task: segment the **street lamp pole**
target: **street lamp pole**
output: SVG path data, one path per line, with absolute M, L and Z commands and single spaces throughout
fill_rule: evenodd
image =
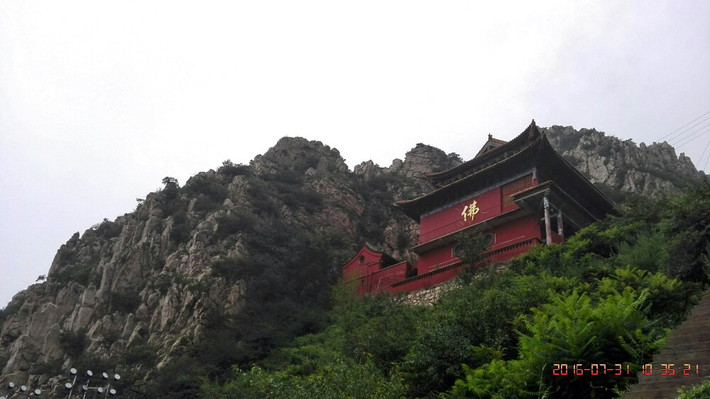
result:
M 97 394 L 101 394 L 105 393 L 104 397 L 108 397 L 108 395 L 116 395 L 117 391 L 113 388 L 111 388 L 111 382 L 109 381 L 109 374 L 104 371 L 101 375 L 102 379 L 104 380 L 106 385 L 105 387 L 100 385 L 96 386 L 90 386 L 93 373 L 90 369 L 85 372 L 87 378 L 86 383 L 79 388 L 83 391 L 82 399 L 86 399 L 87 393 L 91 390 L 95 391 L 94 398 L 96 398 Z M 73 389 L 76 384 L 77 376 L 77 370 L 71 367 L 70 372 L 74 377 L 71 383 L 67 382 L 64 387 L 69 390 L 67 399 L 71 399 L 71 395 L 73 394 Z M 113 381 L 115 382 L 119 381 L 121 377 L 117 374 L 113 374 Z
M 0 399 L 8 399 L 12 398 L 15 394 L 19 394 L 19 395 L 28 397 L 33 396 L 37 397 L 41 395 L 41 390 L 39 389 L 30 390 L 29 393 L 27 386 L 23 385 L 19 386 L 15 391 L 16 386 L 13 382 L 9 382 L 6 388 L 6 394 L 0 397 Z

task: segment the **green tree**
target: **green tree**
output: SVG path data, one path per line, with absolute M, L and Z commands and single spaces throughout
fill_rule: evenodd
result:
M 469 367 L 465 368 L 465 377 L 456 383 L 454 391 L 457 395 L 487 398 L 495 398 L 504 393 L 508 397 L 525 397 L 542 394 L 550 398 L 612 398 L 617 396 L 616 392 L 623 390 L 633 381 L 640 365 L 650 360 L 651 354 L 663 344 L 667 331 L 657 328 L 645 317 L 642 309 L 648 295 L 647 290 L 637 291 L 628 286 L 623 293 L 610 294 L 596 302 L 587 294 L 574 291 L 569 295 L 556 295 L 551 302 L 533 310 L 532 315 L 521 318 L 525 332 L 521 335 L 518 346 L 521 359 L 505 363 L 492 362 L 478 370 Z M 599 369 L 598 375 L 592 375 L 592 366 Z M 491 377 L 499 372 L 507 372 L 506 376 Z
M 175 189 L 179 188 L 179 184 L 177 178 L 167 176 L 162 179 L 162 183 L 165 185 L 165 189 L 167 190 L 171 189 Z
M 457 244 L 455 250 L 456 254 L 462 261 L 464 266 L 459 276 L 459 280 L 465 284 L 471 283 L 476 271 L 486 267 L 483 261 L 485 258 L 484 252 L 490 245 L 490 239 L 487 235 L 479 233 L 459 233 L 457 236 Z

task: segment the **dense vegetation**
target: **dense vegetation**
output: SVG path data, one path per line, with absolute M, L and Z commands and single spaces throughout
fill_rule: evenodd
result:
M 353 174 L 330 166 L 321 158 L 309 156 L 255 168 L 226 161 L 219 170 L 197 174 L 181 187 L 176 179 L 165 177 L 164 188 L 140 201 L 135 213 L 112 222 L 105 220 L 79 237 L 78 233 L 57 252 L 57 264 L 41 288 L 101 286 L 107 262 L 131 222 L 144 223 L 160 236 L 153 247 L 136 247 L 115 256 L 120 266 L 134 253 L 148 278 L 119 279 L 96 309 L 97 313 L 130 318 L 151 295 L 194 298 L 189 305 L 200 324 L 199 334 L 182 334 L 170 341 L 169 352 L 145 326 L 136 330 L 135 339 L 121 351 L 120 331 L 63 330 L 58 340 L 65 357 L 30 365 L 32 375 L 61 375 L 67 359 L 78 369 L 115 367 L 124 378 L 119 390 L 128 397 L 159 398 L 260 398 L 301 397 L 321 398 L 480 397 L 611 397 L 634 380 L 633 374 L 591 379 L 553 375 L 556 365 L 601 362 L 637 368 L 662 342 L 668 328 L 679 322 L 700 286 L 707 282 L 709 201 L 707 184 L 674 199 L 657 201 L 634 199 L 628 211 L 583 230 L 564 245 L 540 247 L 497 272 L 482 268 L 467 268 L 458 285 L 434 306 L 410 306 L 400 297 L 355 298 L 340 281 L 340 266 L 365 242 L 387 245 L 402 255 L 410 245 L 409 220 L 390 206 L 395 198 L 411 198 L 430 190 L 425 183 L 398 173 Z M 222 299 L 207 296 L 213 281 L 243 289 L 238 310 L 226 310 Z M 176 268 L 174 260 L 189 253 L 193 247 L 204 248 L 205 262 L 197 262 L 200 278 Z M 482 236 L 463 237 L 466 260 L 475 265 Z M 22 293 L 0 315 L 0 322 L 28 311 Z M 349 235 L 343 232 L 328 214 L 346 218 Z M 3 337 L 8 343 L 20 337 L 20 329 Z M 337 194 L 356 199 L 347 205 Z M 0 366 L 5 365 L 9 357 L 1 355 Z M 96 349 L 113 357 L 98 356 Z
M 233 364 L 248 364 L 262 360 L 275 348 L 283 347 L 296 336 L 321 330 L 325 322 L 324 313 L 319 310 L 330 307 L 330 288 L 340 279 L 335 266 L 345 261 L 354 246 L 340 235 L 317 229 L 311 224 L 299 223 L 296 216 L 288 218 L 283 217 L 284 208 L 295 214 L 301 212 L 312 214 L 322 206 L 323 198 L 308 185 L 303 175 L 288 170 L 272 174 L 254 175 L 248 167 L 226 161 L 216 174 L 197 174 L 181 188 L 171 177 L 164 180 L 166 187 L 161 192 L 164 210 L 173 224 L 170 238 L 176 247 L 185 244 L 194 233 L 194 227 L 205 214 L 213 214 L 218 223 L 215 233 L 204 238 L 212 246 L 215 259 L 210 266 L 212 276 L 224 278 L 229 284 L 245 284 L 248 288 L 242 299 L 244 305 L 236 315 L 227 313 L 219 301 L 208 302 L 203 334 L 198 342 L 188 344 L 183 354 L 153 374 L 153 378 L 139 390 L 147 397 L 175 398 L 194 397 L 198 395 L 202 377 L 225 378 Z M 227 196 L 227 185 L 238 175 L 243 177 L 245 190 L 244 197 L 246 205 L 236 209 L 227 209 L 221 205 Z M 205 291 L 209 288 L 189 279 L 184 282 L 192 290 Z M 143 360 L 141 354 L 150 355 L 150 350 L 130 354 L 133 363 Z M 227 249 L 239 245 L 244 248 L 240 255 L 229 255 Z M 152 282 L 166 289 L 176 281 Z
M 660 200 L 637 199 L 629 204 L 627 210 L 580 231 L 563 245 L 540 246 L 509 263 L 504 270 L 479 269 L 474 277 L 460 282 L 433 306 L 410 306 L 399 297 L 355 298 L 346 286 L 336 286 L 327 325 L 319 331 L 290 330 L 307 332 L 252 364 L 237 362 L 229 379 L 203 380 L 202 395 L 211 398 L 304 398 L 327 397 L 376 398 L 425 397 L 519 398 L 560 397 L 613 398 L 627 389 L 639 369 L 663 343 L 670 328 L 680 322 L 703 286 L 708 284 L 710 261 L 710 185 L 706 182 L 677 197 Z M 624 372 L 595 376 L 574 374 L 573 368 L 577 363 L 589 368 L 592 363 L 606 364 L 610 370 L 620 368 Z M 558 375 L 567 366 L 567 375 Z
M 67 359 L 71 359 L 72 365 L 97 367 L 109 357 L 90 349 L 99 345 L 100 352 L 110 353 L 110 365 L 129 382 L 120 390 L 134 397 L 193 398 L 199 396 L 203 378 L 222 381 L 230 377 L 233 364 L 243 367 L 266 363 L 275 350 L 290 345 L 295 337 L 323 331 L 328 323 L 327 312 L 332 306 L 331 289 L 340 279 L 340 266 L 365 242 L 382 242 L 387 221 L 394 219 L 391 205 L 395 198 L 393 187 L 418 193 L 404 175 L 384 174 L 363 177 L 328 166 L 341 158 L 308 156 L 283 159 L 273 166 L 268 159 L 257 173 L 253 167 L 225 161 L 217 171 L 199 173 L 182 185 L 173 177 L 163 179 L 163 188 L 138 201 L 136 211 L 113 222 L 107 220 L 92 227 L 81 236 L 77 233 L 58 250 L 56 267 L 51 270 L 43 287 L 49 292 L 74 283 L 78 291 L 91 286 L 100 287 L 111 257 L 119 258 L 119 266 L 136 254 L 143 273 L 140 279 L 120 279 L 118 284 L 106 284 L 105 300 L 96 306 L 97 313 L 111 314 L 117 318 L 132 317 L 149 296 L 192 298 L 192 313 L 199 323 L 199 333 L 178 335 L 169 349 L 154 340 L 147 326 L 139 328 L 127 346 L 119 331 L 62 330 L 59 344 L 64 356 L 31 365 L 34 374 L 61 375 Z M 115 257 L 116 244 L 133 224 L 142 224 L 158 239 L 133 251 L 125 249 Z M 205 270 L 192 274 L 168 264 L 171 258 L 186 256 L 194 245 L 204 248 L 205 260 L 190 264 Z M 223 300 L 210 295 L 210 281 L 241 289 L 238 308 L 225 309 Z M 23 298 L 0 310 L 0 322 L 20 312 Z M 353 231 L 345 235 L 331 215 L 340 216 Z M 357 204 L 363 199 L 363 209 L 356 209 L 339 200 L 339 195 Z M 408 247 L 408 237 L 404 235 L 396 241 L 400 248 Z M 0 366 L 4 366 L 9 357 L 1 355 Z M 20 332 L 3 339 L 16 340 Z M 335 190 L 337 199 L 327 195 Z

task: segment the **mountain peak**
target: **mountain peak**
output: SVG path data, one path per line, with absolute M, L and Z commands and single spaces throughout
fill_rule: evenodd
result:
M 280 170 L 284 170 L 301 174 L 307 171 L 322 173 L 327 172 L 346 173 L 348 168 L 338 150 L 322 143 L 323 142 L 310 140 L 300 137 L 283 137 L 263 155 L 257 155 L 251 163 L 252 168 L 256 174 L 270 174 Z

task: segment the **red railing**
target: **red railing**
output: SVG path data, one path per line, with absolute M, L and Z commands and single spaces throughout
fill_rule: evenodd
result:
M 359 280 L 357 291 L 358 295 L 386 292 L 408 292 L 431 287 L 452 279 L 458 275 L 463 265 L 459 258 L 453 258 L 447 261 L 436 264 L 434 270 L 415 276 L 406 279 L 407 263 L 403 262 L 378 270 L 369 274 L 348 280 L 344 284 L 353 283 Z M 539 244 L 540 240 L 536 238 L 531 238 L 496 249 L 487 252 L 483 254 L 484 261 L 501 262 L 512 258 L 528 251 L 531 246 Z

